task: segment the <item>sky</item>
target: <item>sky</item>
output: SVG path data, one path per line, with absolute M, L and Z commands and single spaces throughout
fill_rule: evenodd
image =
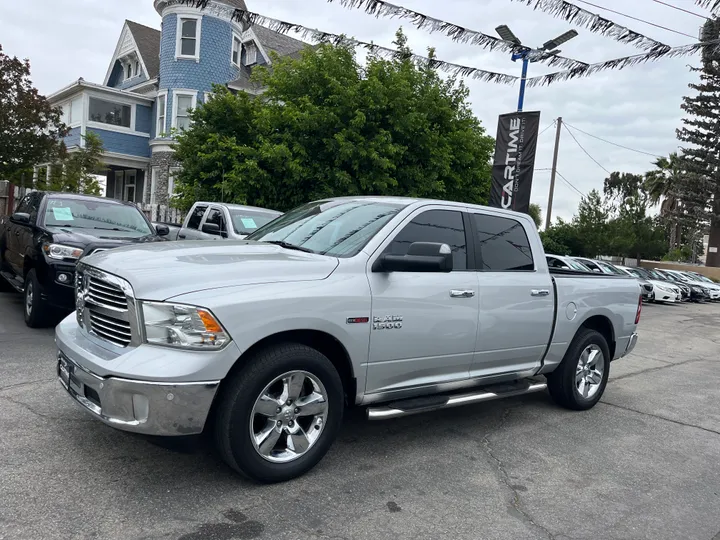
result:
M 666 155 L 679 147 L 674 130 L 681 125 L 683 96 L 692 91 L 686 85 L 697 80 L 687 67 L 700 63 L 698 55 L 598 73 L 589 77 L 527 90 L 524 111 L 541 111 L 541 129 L 536 160 L 531 202 L 539 204 L 546 215 L 555 131 L 551 126 L 556 117 L 585 132 L 651 154 Z M 159 29 L 161 19 L 154 10 L 152 0 L 27 0 L 6 3 L 0 15 L 0 42 L 6 54 L 31 59 L 33 81 L 42 94 L 50 94 L 81 77 L 92 82 L 102 83 L 126 18 Z M 511 61 L 508 53 L 486 51 L 470 44 L 458 44 L 445 36 L 415 29 L 409 22 L 372 16 L 322 0 L 247 0 L 248 9 L 274 18 L 391 47 L 395 31 L 402 26 L 415 53 L 424 54 L 432 45 L 439 59 L 498 72 L 520 75 L 520 65 Z M 622 44 L 533 9 L 517 0 L 393 0 L 396 4 L 491 35 L 499 24 L 507 24 L 525 45 L 536 46 L 574 27 L 580 36 L 561 46 L 562 55 L 590 63 L 643 52 L 631 45 Z M 575 213 L 582 194 L 601 188 L 608 171 L 642 173 L 652 168 L 653 157 L 615 147 L 575 131 L 578 142 L 597 163 L 563 130 L 561 135 L 557 170 L 575 189 L 561 178 L 557 178 L 552 215 L 568 219 Z M 665 6 L 655 0 L 595 0 L 591 3 L 668 28 L 662 29 L 578 1 L 574 3 L 672 47 L 695 42 L 703 19 Z M 472 109 L 490 135 L 496 136 L 498 115 L 516 110 L 518 88 L 467 79 Z M 664 0 L 701 15 L 708 15 L 690 0 Z M 559 69 L 532 63 L 529 76 L 545 74 Z

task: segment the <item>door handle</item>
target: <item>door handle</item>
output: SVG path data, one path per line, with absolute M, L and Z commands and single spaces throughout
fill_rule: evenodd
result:
M 532 290 L 531 291 L 531 296 L 536 297 L 542 297 L 549 296 L 550 293 L 549 290 L 540 290 L 534 289 Z
M 449 295 L 453 298 L 470 298 L 474 296 L 475 292 L 472 290 L 467 289 L 469 290 L 451 290 Z
M 186 237 L 186 235 L 182 234 L 178 234 L 178 238 L 185 239 Z

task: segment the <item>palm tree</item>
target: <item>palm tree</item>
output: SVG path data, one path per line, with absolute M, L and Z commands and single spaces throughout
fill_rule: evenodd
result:
M 678 246 L 680 241 L 679 234 L 680 228 L 677 217 L 681 204 L 675 195 L 675 191 L 679 178 L 682 173 L 682 164 L 680 156 L 674 151 L 667 158 L 661 157 L 654 161 L 655 169 L 646 173 L 644 187 L 653 205 L 661 203 L 660 212 L 662 216 L 670 217 L 673 223 L 670 234 L 670 248 L 672 249 Z

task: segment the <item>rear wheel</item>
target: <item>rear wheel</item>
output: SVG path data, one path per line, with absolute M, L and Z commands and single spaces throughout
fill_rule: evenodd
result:
M 27 326 L 33 328 L 41 328 L 49 326 L 53 313 L 52 309 L 45 300 L 42 299 L 41 286 L 37 278 L 35 270 L 31 269 L 28 273 L 25 280 L 24 295 L 24 317 Z
M 581 329 L 573 340 L 563 360 L 556 370 L 547 376 L 549 392 L 556 403 L 571 410 L 586 410 L 591 408 L 601 399 L 607 384 L 611 359 L 608 345 L 604 336 L 595 330 L 587 329 Z
M 287 343 L 262 350 L 248 360 L 247 365 L 226 382 L 221 395 L 214 426 L 216 443 L 223 458 L 232 468 L 255 481 L 268 483 L 285 481 L 304 474 L 316 465 L 329 449 L 339 430 L 344 407 L 342 382 L 333 364 L 323 355 L 316 350 L 301 344 Z

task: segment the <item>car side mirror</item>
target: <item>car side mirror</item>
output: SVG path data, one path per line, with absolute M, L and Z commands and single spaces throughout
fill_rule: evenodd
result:
M 217 224 L 209 223 L 205 223 L 202 228 L 202 232 L 206 233 L 207 234 L 219 236 L 221 235 L 221 230 L 219 225 Z
M 373 272 L 429 272 L 445 273 L 453 271 L 453 257 L 452 250 L 449 245 L 440 243 L 416 242 L 411 244 L 406 255 L 383 254 L 377 259 L 372 268 Z
M 169 228 L 167 225 L 161 224 L 156 224 L 155 227 L 158 236 L 168 236 L 170 232 Z
M 12 214 L 11 219 L 12 222 L 20 224 L 30 224 L 30 214 L 26 213 L 18 212 Z

